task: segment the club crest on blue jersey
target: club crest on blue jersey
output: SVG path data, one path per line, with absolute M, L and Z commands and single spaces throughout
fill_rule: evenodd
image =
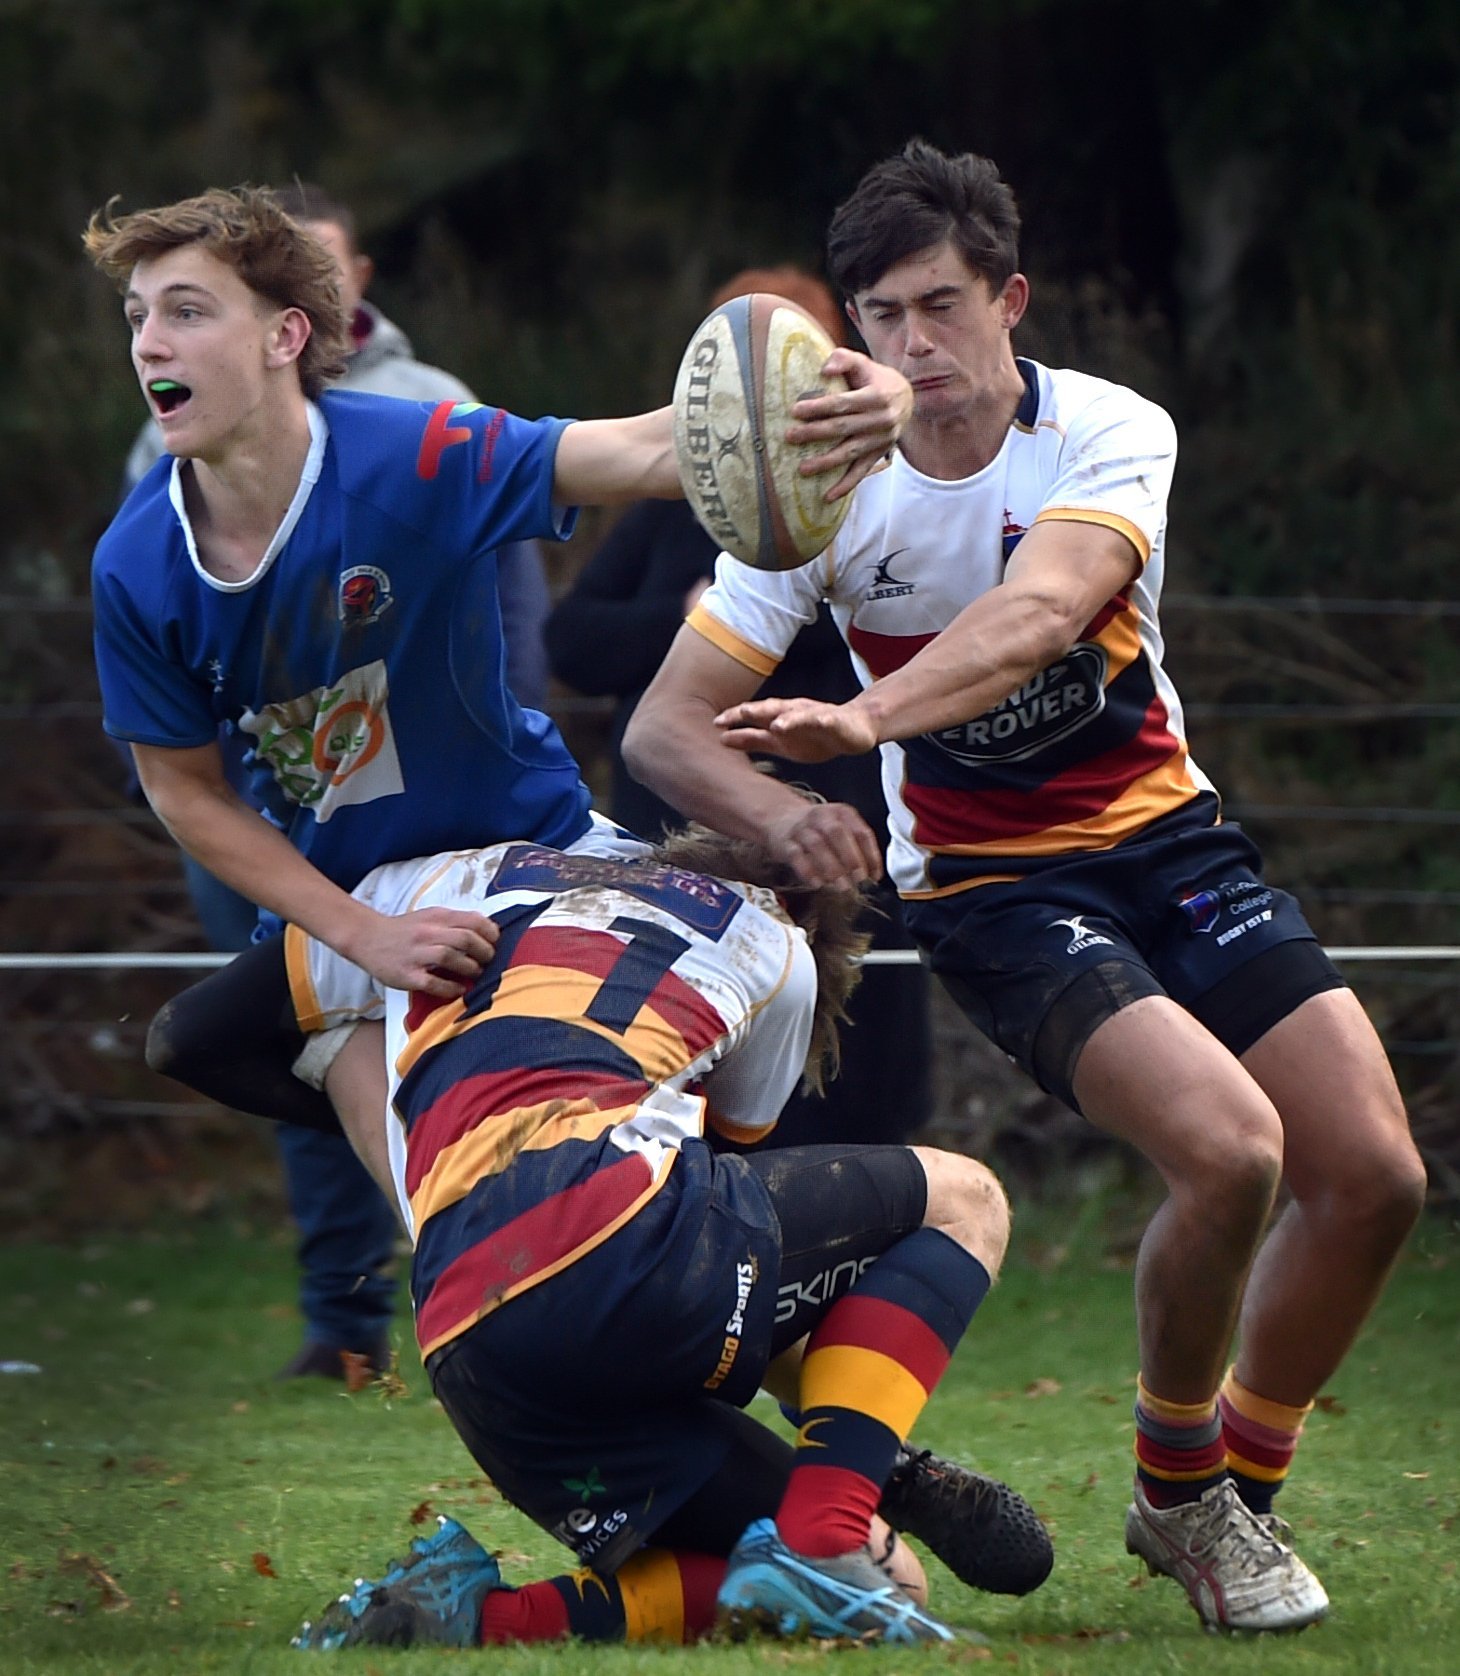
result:
M 340 621 L 350 627 L 363 627 L 377 622 L 394 602 L 392 583 L 387 573 L 375 566 L 359 565 L 343 571 L 340 577 L 338 597 L 338 613 Z

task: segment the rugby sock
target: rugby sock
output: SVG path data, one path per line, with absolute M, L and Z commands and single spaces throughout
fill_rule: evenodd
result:
M 725 1560 L 709 1555 L 650 1548 L 635 1554 L 612 1576 L 588 1568 L 520 1587 L 492 1589 L 482 1606 L 480 1644 L 539 1643 L 575 1637 L 584 1641 L 687 1644 L 708 1632 L 714 1622 L 717 1593 L 725 1571 Z
M 1235 1367 L 1229 1369 L 1217 1398 L 1226 1448 L 1229 1473 L 1241 1498 L 1251 1511 L 1259 1514 L 1271 1512 L 1273 1498 L 1285 1481 L 1305 1422 L 1314 1404 L 1295 1407 L 1264 1398 L 1244 1386 L 1236 1377 Z
M 1163 1508 L 1194 1501 L 1225 1476 L 1226 1449 L 1215 1397 L 1204 1403 L 1176 1404 L 1155 1396 L 1138 1377 L 1138 1392 L 1134 1410 L 1136 1429 L 1134 1449 L 1138 1482 L 1152 1507 Z
M 631 1643 L 654 1642 L 678 1645 L 691 1643 L 709 1631 L 715 1622 L 717 1594 L 726 1572 L 725 1558 L 700 1553 L 648 1548 L 626 1561 L 617 1574 L 625 1615 L 625 1640 Z
M 943 1232 L 923 1227 L 882 1255 L 843 1298 L 832 1305 L 810 1336 L 800 1376 L 800 1424 L 791 1475 L 775 1521 L 781 1537 L 792 1550 L 815 1558 L 847 1553 L 863 1545 L 900 1443 L 909 1433 L 992 1281 L 982 1264 Z

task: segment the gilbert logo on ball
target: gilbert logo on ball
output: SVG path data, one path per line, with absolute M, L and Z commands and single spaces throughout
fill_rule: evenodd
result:
M 774 294 L 755 293 L 732 299 L 710 313 L 693 334 L 679 367 L 673 398 L 675 453 L 685 494 L 701 525 L 734 557 L 759 569 L 780 570 L 798 567 L 822 552 L 842 525 L 850 497 L 828 504 L 823 495 L 836 474 L 805 477 L 797 468 L 817 447 L 789 444 L 784 437 L 794 404 L 803 397 L 846 388 L 844 379 L 821 377 L 821 367 L 835 346 L 821 327 L 796 304 Z

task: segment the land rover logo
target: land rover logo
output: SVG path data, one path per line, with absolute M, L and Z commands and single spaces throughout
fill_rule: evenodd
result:
M 1104 708 L 1107 653 L 1095 643 L 1081 643 L 1002 702 L 968 722 L 929 736 L 931 741 L 956 760 L 968 764 L 1020 761 L 1033 755 L 1095 719 Z

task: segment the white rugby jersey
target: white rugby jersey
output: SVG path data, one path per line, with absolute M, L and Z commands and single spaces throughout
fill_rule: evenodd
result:
M 1175 430 L 1165 411 L 1121 385 L 1019 359 L 1026 393 L 998 456 L 977 475 L 953 482 L 923 476 L 898 453 L 889 467 L 857 486 L 845 524 L 823 556 L 798 569 L 779 573 L 757 571 L 721 555 L 714 579 L 687 620 L 706 638 L 759 675 L 768 675 L 826 599 L 864 687 L 904 665 L 975 599 L 1000 583 L 1019 538 L 1041 518 L 1102 524 L 1127 535 L 1142 560 L 1142 572 L 1088 623 L 1071 651 L 988 712 L 956 727 L 881 746 L 883 784 L 889 811 L 889 872 L 905 898 L 931 897 L 1026 873 L 1064 853 L 1109 848 L 1183 806 L 1203 821 L 1217 818 L 1215 791 L 1187 753 L 1180 701 L 1163 668 L 1158 606 L 1163 573 L 1166 507 L 1176 452 Z
M 495 956 L 463 998 L 449 1001 L 391 990 L 294 926 L 285 935 L 291 992 L 300 1028 L 314 1032 L 354 1018 L 385 1018 L 393 1120 L 386 1124 L 398 1197 L 412 1232 L 520 1159 L 524 1179 L 556 1153 L 557 1163 L 604 1138 L 647 1168 L 626 1178 L 645 1199 L 657 1189 L 682 1142 L 712 1125 L 739 1140 L 756 1140 L 771 1128 L 805 1068 L 818 980 L 809 944 L 769 892 L 635 858 L 638 841 L 598 843 L 591 834 L 570 852 L 527 843 L 504 844 L 381 866 L 352 893 L 387 915 L 439 905 L 489 915 L 501 928 Z

